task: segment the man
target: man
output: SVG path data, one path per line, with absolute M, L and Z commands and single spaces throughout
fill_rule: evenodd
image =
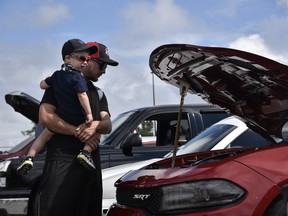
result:
M 102 181 L 99 151 L 98 145 L 100 140 L 100 134 L 105 134 L 110 133 L 112 127 L 110 117 L 107 100 L 105 94 L 98 88 L 93 85 L 91 81 L 97 81 L 100 76 L 105 72 L 107 65 L 115 66 L 119 63 L 109 58 L 107 46 L 95 42 L 91 42 L 87 45 L 98 46 L 98 52 L 92 55 L 90 60 L 82 72 L 87 81 L 89 91 L 88 93 L 94 120 L 89 128 L 85 123 L 77 127 L 67 123 L 54 113 L 57 106 L 53 97 L 53 92 L 47 89 L 42 99 L 39 114 L 39 118 L 42 124 L 50 130 L 56 133 L 47 144 L 47 155 L 42 177 L 35 204 L 33 208 L 34 215 L 41 216 L 73 216 L 102 215 Z M 85 142 L 95 150 L 91 153 L 96 167 L 94 171 L 85 170 L 74 161 L 81 147 L 82 149 Z

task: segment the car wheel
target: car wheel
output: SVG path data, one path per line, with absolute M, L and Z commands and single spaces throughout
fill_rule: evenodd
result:
M 275 200 L 274 200 L 272 204 L 269 208 L 265 214 L 265 216 L 286 216 L 286 206 L 287 204 L 284 198 L 283 200 L 283 197 L 280 197 Z

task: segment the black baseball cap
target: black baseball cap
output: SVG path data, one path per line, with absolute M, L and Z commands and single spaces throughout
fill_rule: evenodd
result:
M 90 46 L 95 46 L 99 49 L 96 52 L 90 55 L 91 59 L 97 59 L 107 64 L 107 65 L 116 66 L 119 64 L 117 61 L 111 59 L 109 56 L 108 48 L 103 44 L 95 42 L 88 42 L 87 45 Z
M 64 44 L 62 48 L 62 58 L 64 61 L 65 56 L 71 54 L 72 52 L 76 52 L 83 51 L 87 50 L 89 53 L 90 54 L 96 53 L 98 51 L 98 47 L 94 45 L 87 45 L 86 43 L 79 39 L 71 39 L 64 43 Z

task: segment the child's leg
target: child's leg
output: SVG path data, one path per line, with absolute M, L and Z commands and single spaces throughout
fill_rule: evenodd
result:
M 28 153 L 27 156 L 35 157 L 37 153 L 39 153 L 44 147 L 46 143 L 50 140 L 53 135 L 53 133 L 47 129 L 45 128 L 41 133 L 37 139 L 35 140 Z
M 93 159 L 91 155 L 92 150 L 93 150 L 90 146 L 86 144 L 83 149 L 84 150 L 80 152 L 77 157 L 78 162 L 87 169 L 89 170 L 93 170 L 95 169 L 95 165 Z
M 28 173 L 31 170 L 33 166 L 33 159 L 36 155 L 38 153 L 42 150 L 44 146 L 49 140 L 53 135 L 53 133 L 47 129 L 44 129 L 37 139 L 34 142 L 29 151 L 27 155 L 23 161 L 17 169 L 17 172 L 22 175 L 24 175 Z
M 83 149 L 85 151 L 90 153 L 94 150 L 88 145 L 86 143 Z

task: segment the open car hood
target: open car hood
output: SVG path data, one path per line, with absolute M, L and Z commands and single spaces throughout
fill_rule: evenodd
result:
M 263 135 L 270 136 L 282 137 L 282 127 L 286 123 L 288 116 L 288 66 L 282 64 L 258 55 L 242 51 L 226 48 L 197 46 L 184 44 L 167 44 L 159 47 L 152 52 L 149 60 L 149 64 L 152 72 L 162 80 L 179 88 L 183 84 L 189 86 L 189 92 L 195 93 L 202 97 L 207 102 L 220 106 L 231 113 L 240 117 L 246 122 L 248 126 L 256 130 Z
M 5 95 L 5 99 L 6 103 L 7 103 L 13 107 L 15 111 L 20 113 L 24 116 L 31 120 L 32 122 L 37 123 L 38 123 L 39 119 L 39 110 L 40 102 L 36 99 L 29 95 L 23 92 L 17 91 L 16 91 Z

